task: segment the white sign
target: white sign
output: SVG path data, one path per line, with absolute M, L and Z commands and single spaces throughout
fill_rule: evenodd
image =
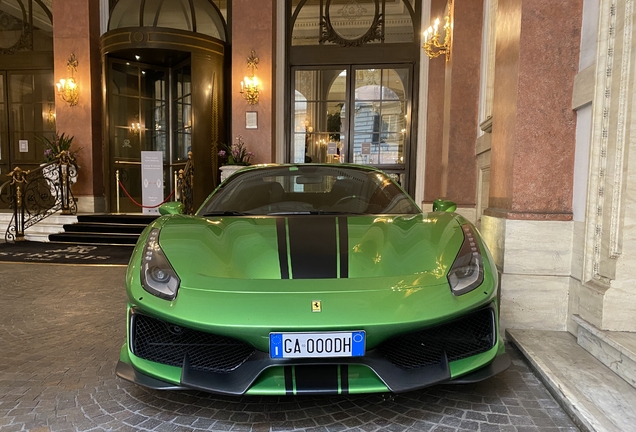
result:
M 327 154 L 330 155 L 336 155 L 337 153 L 337 146 L 335 142 L 329 142 L 327 148 Z
M 158 210 L 157 206 L 164 201 L 163 192 L 163 151 L 141 151 L 142 175 L 142 204 L 144 205 L 143 214 L 158 214 Z
M 29 151 L 28 148 L 28 140 L 19 140 L 19 151 L 25 153 Z

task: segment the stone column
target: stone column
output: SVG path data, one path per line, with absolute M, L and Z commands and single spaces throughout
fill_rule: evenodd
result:
M 78 211 L 83 212 L 104 211 L 103 171 L 102 158 L 102 102 L 100 84 L 101 71 L 99 41 L 100 33 L 99 0 L 53 0 L 54 76 L 56 82 L 69 76 L 67 61 L 73 53 L 79 63 L 75 77 L 79 90 L 79 103 L 72 107 L 58 97 L 56 101 L 56 127 L 59 132 L 74 136 L 74 148 L 82 148 L 78 155 L 79 174 L 78 183 L 73 186 L 73 192 L 78 201 Z
M 427 139 L 427 160 L 425 202 L 431 202 L 435 199 L 443 197 L 455 201 L 469 219 L 474 220 L 476 192 L 476 166 L 475 145 L 478 127 L 479 75 L 481 56 L 481 40 L 483 5 L 482 1 L 464 0 L 453 0 L 453 41 L 450 60 L 446 62 L 443 56 L 431 60 L 429 72 L 429 111 Z M 446 1 L 433 1 L 431 8 L 431 20 L 443 17 Z
M 275 90 L 274 85 L 275 70 L 274 61 L 275 57 L 276 29 L 275 21 L 277 4 L 276 0 L 232 0 L 232 60 L 231 87 L 230 91 L 232 108 L 232 118 L 231 133 L 227 140 L 234 141 L 238 135 L 242 136 L 248 150 L 256 153 L 251 163 L 269 163 L 275 161 L 275 145 L 274 141 L 275 127 Z M 249 72 L 246 61 L 253 49 L 259 60 L 255 75 L 259 82 L 259 102 L 255 105 L 249 105 L 240 93 L 240 83 Z M 248 111 L 256 112 L 258 124 L 256 129 L 246 129 L 246 115 Z
M 485 210 L 481 228 L 502 274 L 502 327 L 534 328 L 566 330 L 568 289 L 572 252 L 572 188 L 573 180 L 576 118 L 571 106 L 573 85 L 578 66 L 582 9 L 582 0 L 559 2 L 548 0 L 498 0 L 496 42 L 489 208 Z

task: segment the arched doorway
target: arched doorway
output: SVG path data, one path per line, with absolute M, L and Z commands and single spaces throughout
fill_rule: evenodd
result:
M 414 138 L 420 53 L 419 38 L 421 0 L 327 0 L 319 2 L 304 0 L 287 0 L 290 87 L 289 92 L 288 156 L 290 161 L 298 163 L 305 161 L 335 163 L 346 162 L 376 166 L 391 174 L 408 192 L 414 192 L 414 171 L 415 151 Z
M 212 0 L 177 0 L 168 2 L 120 0 L 111 11 L 108 30 L 101 38 L 101 47 L 103 59 L 104 94 L 105 178 L 108 206 L 112 212 L 116 207 L 115 172 L 133 199 L 140 203 L 142 194 L 141 151 L 160 151 L 163 155 L 164 198 L 174 189 L 174 173 L 185 166 L 188 156 L 188 152 L 192 151 L 196 169 L 194 192 L 194 204 L 198 206 L 213 189 L 217 180 L 216 158 L 212 148 L 225 137 L 224 83 L 227 31 L 223 13 Z M 140 212 L 140 208 L 128 199 L 121 199 L 120 212 Z

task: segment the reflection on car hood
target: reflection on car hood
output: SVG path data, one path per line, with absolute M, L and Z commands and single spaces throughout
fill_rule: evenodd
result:
M 206 278 L 253 279 L 312 279 L 357 278 L 427 274 L 432 278 L 441 279 L 455 258 L 463 239 L 456 216 L 448 213 L 430 213 L 426 214 L 395 216 L 310 216 L 306 215 L 269 217 L 215 217 L 177 216 L 168 218 L 161 231 L 160 244 L 169 261 L 181 278 L 183 286 L 197 286 Z

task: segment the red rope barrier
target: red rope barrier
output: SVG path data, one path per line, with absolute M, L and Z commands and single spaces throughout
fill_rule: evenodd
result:
M 145 206 L 136 202 L 136 200 L 130 196 L 130 195 L 122 183 L 118 179 L 118 183 L 121 188 L 129 199 L 136 205 L 143 208 L 156 208 L 169 201 L 172 196 L 174 195 L 176 188 L 174 188 L 168 197 L 162 202 L 161 203 L 154 206 Z

